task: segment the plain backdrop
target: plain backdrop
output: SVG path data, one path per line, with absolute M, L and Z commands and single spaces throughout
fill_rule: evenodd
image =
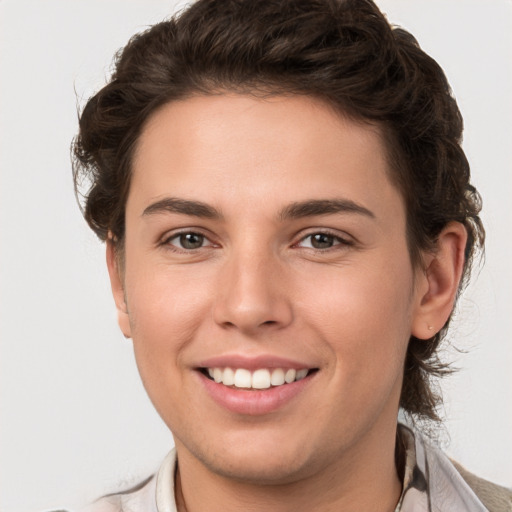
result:
M 170 15 L 177 4 L 161 0 L 0 0 L 0 222 L 1 230 L 0 379 L 0 510 L 7 512 L 29 512 L 57 506 L 76 507 L 96 497 L 134 483 L 154 470 L 172 445 L 172 437 L 154 411 L 139 382 L 130 344 L 118 331 L 104 261 L 104 248 L 87 228 L 76 205 L 72 188 L 69 147 L 77 128 L 77 106 L 105 83 L 113 54 L 135 33 Z M 473 179 L 485 199 L 483 217 L 488 233 L 486 264 L 475 282 L 462 297 L 450 338 L 467 353 L 449 352 L 461 371 L 443 383 L 447 418 L 440 438 L 448 452 L 478 475 L 512 486 L 512 275 L 510 263 L 512 254 L 511 92 L 512 88 L 512 2 L 508 0 L 378 0 L 391 21 L 412 30 L 422 46 L 445 68 L 466 121 L 464 146 L 472 165 Z

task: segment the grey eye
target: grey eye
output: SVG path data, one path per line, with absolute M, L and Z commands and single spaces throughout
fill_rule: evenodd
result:
M 190 232 L 191 233 L 183 233 L 178 236 L 180 246 L 185 249 L 189 249 L 189 250 L 201 248 L 204 244 L 205 238 L 204 236 L 198 233 L 194 233 Z
M 332 247 L 335 243 L 335 236 L 325 233 L 316 233 L 309 236 L 311 245 L 313 248 L 320 249 L 326 249 Z

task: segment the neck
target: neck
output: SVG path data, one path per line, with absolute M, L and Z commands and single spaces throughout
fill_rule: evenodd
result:
M 179 512 L 198 512 L 213 508 L 226 512 L 245 511 L 250 512 L 264 510 L 271 512 L 305 511 L 328 512 L 339 510 L 346 512 L 369 510 L 377 512 L 390 512 L 394 510 L 399 499 L 402 487 L 395 464 L 395 448 L 396 428 L 383 436 L 382 432 L 373 439 L 365 439 L 364 449 L 357 449 L 350 453 L 344 453 L 335 463 L 316 472 L 292 479 L 286 483 L 272 485 L 233 480 L 211 471 L 176 442 L 179 463 L 176 479 L 176 500 Z

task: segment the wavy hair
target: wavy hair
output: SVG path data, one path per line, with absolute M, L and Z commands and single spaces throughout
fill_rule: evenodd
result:
M 130 184 L 132 157 L 145 122 L 163 104 L 198 94 L 218 94 L 225 90 L 256 95 L 295 94 L 316 97 L 353 119 L 380 125 L 385 137 L 392 179 L 404 197 L 407 214 L 407 241 L 413 265 L 421 265 L 420 251 L 434 250 L 437 237 L 450 220 L 462 223 L 468 231 L 462 286 L 468 278 L 476 248 L 483 245 L 485 235 L 479 216 L 481 206 L 480 195 L 470 183 L 469 165 L 461 146 L 463 120 L 444 73 L 438 64 L 421 49 L 413 36 L 402 28 L 391 26 L 372 0 L 199 0 L 179 14 L 133 37 L 116 56 L 111 80 L 88 101 L 80 116 L 79 131 L 72 148 L 75 186 L 86 221 L 102 241 L 110 232 L 122 248 L 125 224 L 125 206 Z M 449 320 L 441 331 L 428 340 L 410 339 L 406 357 L 400 405 L 408 414 L 421 419 L 438 419 L 437 407 L 442 401 L 433 384 L 433 378 L 443 375 L 449 367 L 438 359 L 438 348 L 449 324 Z

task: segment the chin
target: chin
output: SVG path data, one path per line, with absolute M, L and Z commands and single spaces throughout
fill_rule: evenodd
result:
M 270 457 L 266 454 L 266 456 L 254 458 L 231 456 L 227 456 L 219 457 L 212 461 L 203 461 L 210 471 L 225 478 L 247 484 L 264 486 L 271 485 L 283 485 L 298 481 L 307 476 L 307 468 L 311 469 L 311 465 L 306 463 L 306 461 L 300 462 L 296 457 L 291 461 L 288 457 L 284 458 L 279 455 Z
M 243 442 L 225 441 L 216 446 L 210 446 L 209 450 L 194 454 L 210 471 L 222 477 L 227 478 L 243 483 L 258 485 L 282 485 L 297 481 L 313 473 L 316 466 L 314 452 L 302 442 L 296 443 L 286 443 L 281 439 L 277 440 L 248 435 L 243 437 Z

